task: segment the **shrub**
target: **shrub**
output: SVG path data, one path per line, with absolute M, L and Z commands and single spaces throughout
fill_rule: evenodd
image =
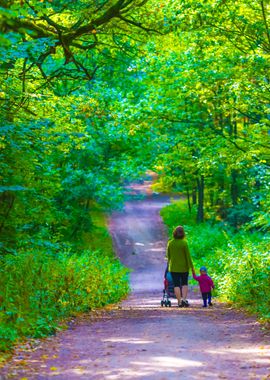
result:
M 270 263 L 269 246 L 270 242 L 268 237 L 256 236 L 245 235 L 236 236 L 228 245 L 227 250 L 217 250 L 216 255 L 217 261 L 219 264 L 218 272 L 216 269 L 216 279 L 218 283 L 220 296 L 226 300 L 231 301 L 252 311 L 256 312 L 263 318 L 270 319 Z
M 5 255 L 0 264 L 0 295 L 1 299 L 0 322 L 1 350 L 9 349 L 17 337 L 25 336 L 34 337 L 42 337 L 54 332 L 57 326 L 57 322 L 60 318 L 68 316 L 78 312 L 84 312 L 107 304 L 116 302 L 125 296 L 128 291 L 128 272 L 117 259 L 102 255 L 98 252 L 84 251 L 80 254 L 65 252 L 56 256 L 35 250 L 21 251 L 14 254 Z

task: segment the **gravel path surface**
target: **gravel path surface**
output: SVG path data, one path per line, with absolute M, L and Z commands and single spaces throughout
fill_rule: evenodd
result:
M 261 328 L 254 318 L 235 311 L 223 304 L 217 303 L 210 309 L 202 309 L 200 296 L 196 288 L 190 291 L 190 308 L 180 309 L 176 307 L 176 302 L 173 298 L 171 308 L 160 308 L 163 285 L 163 277 L 165 266 L 164 256 L 167 238 L 159 213 L 160 208 L 170 202 L 167 196 L 149 196 L 142 200 L 127 201 L 125 211 L 112 214 L 110 228 L 115 244 L 116 249 L 122 262 L 133 270 L 131 274 L 131 285 L 132 291 L 128 299 L 119 304 L 94 313 L 86 314 L 70 324 L 70 328 L 40 342 L 36 347 L 21 349 L 16 352 L 12 360 L 4 369 L 0 370 L 0 379 L 48 379 L 75 380 L 79 379 L 108 380 L 134 380 L 225 379 L 231 380 L 250 379 L 270 379 L 270 337 Z M 133 191 L 145 191 L 142 185 Z

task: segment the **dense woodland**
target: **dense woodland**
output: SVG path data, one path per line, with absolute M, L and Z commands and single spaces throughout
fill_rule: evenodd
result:
M 237 277 L 233 270 L 239 262 L 239 256 L 247 259 L 243 265 L 258 281 L 250 298 L 249 284 L 234 283 L 234 288 L 247 286 L 247 299 L 267 296 L 260 314 L 266 319 L 270 317 L 269 235 L 270 219 L 269 165 L 270 83 L 270 6 L 266 0 L 208 0 L 202 1 L 108 0 L 0 0 L 0 226 L 0 300 L 0 330 L 2 349 L 7 349 L 20 335 L 33 336 L 46 335 L 55 329 L 59 318 L 120 299 L 128 291 L 127 272 L 114 257 L 102 213 L 121 207 L 124 199 L 124 187 L 127 182 L 140 178 L 149 168 L 160 175 L 155 190 L 185 194 L 186 206 L 192 220 L 195 212 L 196 228 L 206 228 L 208 236 L 219 231 L 225 236 L 223 252 L 233 258 L 225 264 L 221 257 L 220 244 L 212 252 L 213 266 L 223 294 L 233 279 L 223 275 L 228 264 L 235 282 Z M 99 281 L 105 281 L 103 274 L 109 271 L 115 279 L 113 288 L 108 284 L 107 298 L 97 301 L 90 297 L 96 290 L 91 274 L 95 270 L 100 273 Z M 108 239 L 107 255 L 99 255 L 100 242 Z M 199 246 L 193 245 L 194 254 L 199 261 Z M 175 224 L 183 223 L 170 216 Z M 232 301 L 238 302 L 236 292 Z M 228 289 L 227 300 L 232 295 Z

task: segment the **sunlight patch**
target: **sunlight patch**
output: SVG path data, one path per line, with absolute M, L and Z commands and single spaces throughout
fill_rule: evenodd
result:
M 253 347 L 239 348 L 235 348 L 227 347 L 229 348 L 225 348 L 218 350 L 216 349 L 212 351 L 213 350 L 208 350 L 207 352 L 211 354 L 224 354 L 228 353 L 243 354 L 256 354 L 262 356 L 270 352 L 268 347 Z M 251 357 L 254 359 L 254 356 Z
M 168 356 L 162 357 L 164 356 L 158 356 L 160 357 L 151 358 L 151 362 L 150 363 L 137 361 L 132 362 L 133 365 L 137 365 L 141 366 L 145 369 L 152 370 L 156 369 L 155 370 L 159 369 L 161 371 L 170 369 L 171 373 L 178 369 L 189 367 L 200 367 L 204 365 L 202 362 L 198 361 L 191 360 L 179 358 Z
M 107 339 L 103 339 L 103 342 L 120 343 L 137 344 L 145 344 L 154 343 L 154 341 L 150 340 L 146 340 L 134 338 L 109 338 Z

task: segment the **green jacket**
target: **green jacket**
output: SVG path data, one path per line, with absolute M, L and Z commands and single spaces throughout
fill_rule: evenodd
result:
M 194 267 L 193 266 L 188 246 L 187 241 L 184 239 L 174 239 L 174 238 L 168 242 L 166 255 L 168 259 L 168 268 L 169 272 L 188 272 L 190 268 Z

